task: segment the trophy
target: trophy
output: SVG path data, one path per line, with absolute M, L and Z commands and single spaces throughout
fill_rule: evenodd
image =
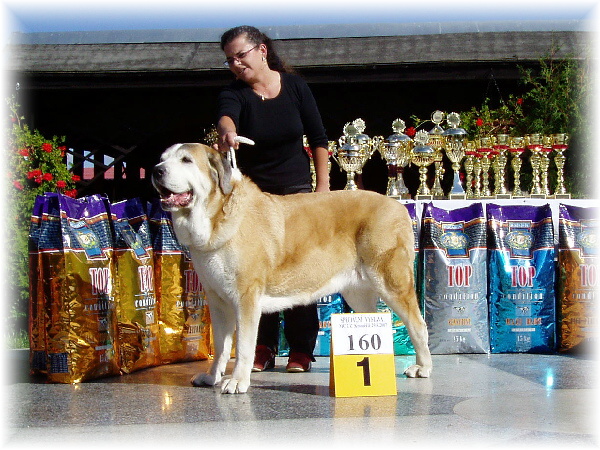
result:
M 366 141 L 363 134 L 364 128 L 358 131 L 364 122 L 356 124 L 360 127 L 358 129 L 355 125 L 355 122 L 347 123 L 344 127 L 344 134 L 339 140 L 339 148 L 335 149 L 333 153 L 333 157 L 342 170 L 346 171 L 347 175 L 347 182 L 343 190 L 357 190 L 358 187 L 355 181 L 355 173 L 360 174 L 364 165 L 371 155 L 369 147 L 369 140 L 367 135 Z
M 493 147 L 495 156 L 493 163 L 493 166 L 495 178 L 494 193 L 495 198 L 500 199 L 507 199 L 511 197 L 506 187 L 506 172 L 505 172 L 508 159 L 507 155 L 509 147 L 509 140 L 510 138 L 508 134 L 496 134 Z
M 520 171 L 522 164 L 521 155 L 525 152 L 524 143 L 524 137 L 511 137 L 509 140 L 509 151 L 512 155 L 511 166 L 513 170 L 514 180 L 514 186 L 512 194 L 513 197 L 523 197 L 527 194 L 521 190 L 521 185 L 520 181 L 521 176 Z
M 491 192 L 489 186 L 489 173 L 491 165 L 491 161 L 494 157 L 493 150 L 491 147 L 491 139 L 489 136 L 485 136 L 478 139 L 478 147 L 477 151 L 481 156 L 480 160 L 481 170 L 481 188 L 480 197 L 491 197 Z
M 409 192 L 403 181 L 403 175 L 404 167 L 408 164 L 410 157 L 410 150 L 413 143 L 409 136 L 403 133 L 405 126 L 404 120 L 397 119 L 392 122 L 392 127 L 394 134 L 390 135 L 379 147 L 379 151 L 387 162 L 388 170 L 388 181 L 386 193 L 389 197 L 404 198 L 409 197 Z
M 542 151 L 542 136 L 539 134 L 530 134 L 525 136 L 525 143 L 527 147 L 532 153 L 530 158 L 532 169 L 532 184 L 530 194 L 531 198 L 546 198 L 546 195 L 542 192 L 540 171 L 541 167 L 541 158 L 540 154 Z
M 557 180 L 554 195 L 555 198 L 565 199 L 571 198 L 571 195 L 567 193 L 564 184 L 564 171 L 565 157 L 563 153 L 568 149 L 568 145 L 569 135 L 565 133 L 553 134 L 553 143 L 552 147 L 555 152 L 554 162 L 557 169 Z
M 435 151 L 431 146 L 427 145 L 429 140 L 429 134 L 424 130 L 419 130 L 416 134 L 414 140 L 416 144 L 412 149 L 411 154 L 411 162 L 415 163 L 419 168 L 420 180 L 420 184 L 415 199 L 433 200 L 433 197 L 429 188 L 427 185 L 427 168 L 435 160 Z
M 477 157 L 477 153 L 475 150 L 475 143 L 472 141 L 466 141 L 465 160 L 464 165 L 466 173 L 466 198 L 475 198 L 475 193 L 473 187 L 475 176 L 475 162 Z
M 447 122 L 451 127 L 443 132 L 446 141 L 445 150 L 446 154 L 452 163 L 453 175 L 453 185 L 448 195 L 448 199 L 466 199 L 466 194 L 460 182 L 460 164 L 465 154 L 465 143 L 467 135 L 466 131 L 462 128 L 457 127 L 460 123 L 460 114 L 453 112 L 447 115 Z
M 547 197 L 550 197 L 550 193 L 548 175 L 550 163 L 550 159 L 549 156 L 552 151 L 553 137 L 550 135 L 543 135 L 542 138 L 542 146 L 540 154 L 541 155 L 540 162 L 540 185 L 542 193 Z
M 444 131 L 440 124 L 444 118 L 444 112 L 437 110 L 432 113 L 431 120 L 434 124 L 434 126 L 429 132 L 429 144 L 433 149 L 435 153 L 434 160 L 435 173 L 434 182 L 430 193 L 436 198 L 444 198 L 444 193 L 441 184 L 444 172 L 444 169 L 442 163 L 443 159 L 443 155 L 442 151 L 444 146 Z

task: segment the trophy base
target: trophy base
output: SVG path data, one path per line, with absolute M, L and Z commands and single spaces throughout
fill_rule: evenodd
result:
M 457 193 L 451 193 L 448 195 L 448 199 L 451 200 L 464 200 L 466 199 L 466 195 L 464 192 L 463 194 Z
M 494 198 L 497 199 L 511 199 L 512 197 L 512 195 L 510 194 L 495 194 Z
M 536 199 L 546 199 L 549 197 L 545 194 L 530 194 L 529 198 Z
M 559 199 L 571 199 L 571 194 L 555 194 L 551 196 L 548 198 Z
M 415 200 L 432 200 L 434 199 L 432 194 L 418 194 L 415 196 Z

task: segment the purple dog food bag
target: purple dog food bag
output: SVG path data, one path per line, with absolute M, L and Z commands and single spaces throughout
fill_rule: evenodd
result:
M 437 354 L 470 353 L 489 353 L 489 335 L 487 293 L 487 272 L 485 215 L 481 203 L 476 203 L 464 208 L 449 210 L 438 208 L 429 203 L 424 208 L 421 233 L 423 253 L 423 292 L 426 321 L 429 333 L 429 346 L 432 353 Z

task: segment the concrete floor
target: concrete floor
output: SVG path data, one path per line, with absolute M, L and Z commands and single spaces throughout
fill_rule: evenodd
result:
M 12 355 L 14 371 L 5 384 L 8 423 L 5 433 L 5 448 L 85 448 L 181 448 L 187 444 L 198 450 L 208 444 L 220 447 L 317 448 L 366 448 L 388 444 L 399 450 L 409 445 L 450 448 L 566 448 L 598 448 L 598 362 L 590 358 L 555 355 L 506 354 L 484 355 L 433 355 L 434 371 L 430 379 L 410 379 L 397 375 L 398 396 L 350 398 L 329 397 L 329 358 L 319 356 L 310 373 L 289 374 L 284 371 L 286 358 L 278 358 L 276 370 L 252 374 L 253 385 L 246 395 L 223 395 L 215 388 L 194 388 L 189 383 L 190 376 L 207 369 L 208 361 L 168 365 L 147 369 L 133 374 L 74 385 L 53 385 L 36 382 L 27 375 L 26 352 Z M 414 362 L 414 357 L 395 357 L 397 374 Z

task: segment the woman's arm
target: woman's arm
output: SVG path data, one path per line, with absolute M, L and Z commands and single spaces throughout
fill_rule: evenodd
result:
M 316 183 L 315 192 L 327 192 L 330 190 L 329 181 L 329 175 L 328 162 L 329 158 L 328 149 L 323 147 L 317 147 L 312 151 L 316 177 Z

